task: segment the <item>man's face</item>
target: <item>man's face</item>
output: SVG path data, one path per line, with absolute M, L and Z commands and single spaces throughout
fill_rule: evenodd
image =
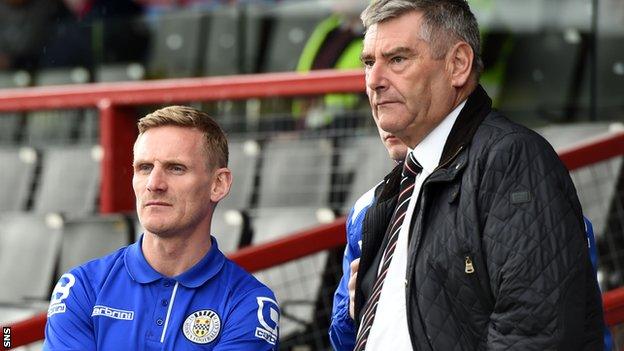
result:
M 367 92 L 373 116 L 381 129 L 397 136 L 411 147 L 415 147 L 450 111 L 452 106 L 451 95 L 452 89 L 444 58 L 436 60 L 432 56 L 430 45 L 419 36 L 422 19 L 421 12 L 411 11 L 400 16 L 371 26 L 368 30 L 364 40 L 362 59 L 365 66 Z
M 211 196 L 215 175 L 220 170 L 212 170 L 208 163 L 204 147 L 204 136 L 199 130 L 174 126 L 163 126 L 150 129 L 139 136 L 134 146 L 133 179 L 133 186 L 136 198 L 137 211 L 141 224 L 148 232 L 161 236 L 172 236 L 182 233 L 191 233 L 201 224 L 209 223 L 212 210 L 211 200 L 216 202 Z

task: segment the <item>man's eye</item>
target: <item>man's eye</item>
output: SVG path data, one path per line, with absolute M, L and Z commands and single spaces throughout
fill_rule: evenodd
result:
M 186 171 L 184 170 L 186 169 L 182 166 L 178 165 L 172 165 L 170 168 L 172 171 L 178 173 Z
M 372 67 L 374 63 L 374 61 L 372 60 L 364 60 L 363 63 L 366 67 Z
M 140 164 L 135 167 L 136 171 L 139 172 L 143 173 L 148 172 L 152 169 L 152 166 L 148 164 Z
M 404 61 L 405 59 L 403 57 L 397 56 L 396 57 L 392 57 L 391 61 L 394 63 L 400 63 Z

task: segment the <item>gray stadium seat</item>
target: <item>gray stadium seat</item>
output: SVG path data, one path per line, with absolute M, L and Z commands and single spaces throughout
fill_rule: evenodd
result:
M 569 103 L 581 105 L 577 98 L 570 102 L 570 97 L 576 86 L 580 84 L 580 77 L 575 77 L 576 67 L 583 54 L 581 42 L 582 38 L 578 32 L 570 31 L 577 36 L 558 31 L 541 33 L 519 34 L 513 38 L 513 46 L 506 67 L 503 86 L 501 90 L 499 107 L 508 117 L 532 126 L 537 126 L 556 121 L 566 121 L 573 116 L 568 115 L 566 109 Z
M 63 236 L 62 240 L 61 253 L 57 273 L 59 276 L 74 267 L 84 263 L 92 259 L 104 256 L 115 251 L 120 248 L 129 245 L 133 230 L 128 220 L 123 215 L 109 215 L 111 216 L 89 217 L 79 218 L 68 220 L 64 223 L 62 230 Z
M 96 67 L 95 74 L 95 82 L 110 82 L 133 81 L 139 81 L 145 79 L 145 69 L 142 64 L 134 62 L 130 62 L 126 63 L 107 64 Z
M 242 42 L 243 36 L 240 23 L 241 23 L 240 11 L 235 7 L 225 7 L 216 9 L 208 14 L 207 21 L 206 30 L 204 34 L 205 41 L 204 68 L 203 66 L 204 75 L 211 76 L 230 75 L 243 73 L 242 67 L 245 57 L 242 53 L 244 46 Z
M 53 147 L 43 150 L 41 175 L 34 199 L 34 210 L 39 213 L 54 212 L 62 212 L 71 216 L 91 214 L 95 212 L 99 192 L 100 176 L 100 163 L 102 156 L 101 146 L 66 146 L 64 147 Z
M 0 144 L 17 144 L 21 138 L 23 119 L 23 113 L 3 112 L 0 115 Z M 25 71 L 0 71 L 0 89 L 24 87 L 30 85 L 31 77 L 29 73 Z
M 30 74 L 26 71 L 0 71 L 0 89 L 8 88 L 12 88 L 25 87 L 31 85 L 32 78 Z
M 34 180 L 37 163 L 37 154 L 34 149 L 27 147 L 19 148 L 11 147 L 0 148 L 0 164 L 4 168 L 0 174 L 0 211 L 21 211 L 26 210 L 32 186 Z
M 283 338 L 294 333 L 303 331 L 314 320 L 315 306 L 321 286 L 322 275 L 326 266 L 327 252 L 321 252 L 279 266 L 261 271 L 253 274 L 260 280 L 272 288 L 281 307 L 280 334 Z M 297 231 L 313 227 L 323 222 L 327 222 L 333 220 L 333 213 L 327 209 L 307 208 L 259 208 L 253 219 L 254 230 L 253 245 L 274 240 Z
M 142 64 L 135 62 L 128 62 L 124 63 L 118 63 L 104 64 L 95 68 L 95 82 L 105 83 L 114 82 L 137 81 L 145 79 L 145 68 Z M 84 109 L 84 121 L 79 131 L 78 139 L 80 143 L 93 144 L 99 143 L 99 136 L 100 132 L 99 123 L 99 112 L 96 108 Z
M 53 144 L 66 144 L 73 143 L 78 137 L 83 119 L 83 111 L 79 109 L 73 109 L 71 110 L 60 110 L 38 111 L 28 113 L 26 119 L 25 142 L 35 146 L 43 146 Z M 35 78 L 35 85 L 40 86 L 76 84 L 88 83 L 90 80 L 90 73 L 84 68 L 79 67 L 70 69 L 53 69 L 43 70 L 38 73 Z
M 165 13 L 156 18 L 153 23 L 149 23 L 153 33 L 150 57 L 148 61 L 149 76 L 157 78 L 189 77 L 198 75 L 200 71 L 202 47 L 202 35 L 206 17 L 204 13 L 193 11 L 179 11 L 171 13 Z
M 23 122 L 23 118 L 22 114 L 18 113 L 0 113 L 0 144 L 7 145 L 17 145 L 20 138 L 21 130 Z
M 18 304 L 27 303 L 34 300 L 42 301 L 49 299 L 53 281 L 54 272 L 60 248 L 62 235 L 61 233 L 62 221 L 61 217 L 57 215 L 39 215 L 24 213 L 8 213 L 0 214 L 0 274 L 0 280 L 4 283 L 0 292 L 0 301 Z
M 602 120 L 623 120 L 624 116 L 624 44 L 624 35 L 620 35 L 612 34 L 598 37 L 597 66 L 597 92 L 598 118 Z
M 269 35 L 266 55 L 263 71 L 269 72 L 282 71 L 294 71 L 296 67 L 304 47 L 306 43 L 317 24 L 330 15 L 329 9 L 321 6 L 317 3 L 293 2 L 282 4 L 273 8 L 266 15 L 272 24 Z
M 249 207 L 254 188 L 254 182 L 257 171 L 256 171 L 259 155 L 259 148 L 258 143 L 252 140 L 245 141 L 233 141 L 229 143 L 229 167 L 232 172 L 233 178 L 233 183 L 229 193 L 218 205 L 220 208 L 229 209 L 238 209 L 243 210 Z
M 275 140 L 267 142 L 264 149 L 264 153 L 260 176 L 259 200 L 258 207 L 286 207 L 290 206 L 323 207 L 328 207 L 331 184 L 332 158 L 332 143 L 326 139 L 311 139 L 306 140 Z
M 239 249 L 244 231 L 249 230 L 248 225 L 248 221 L 245 215 L 239 211 L 223 208 L 218 205 L 213 215 L 211 225 L 211 234 L 217 239 L 220 251 L 227 254 L 237 251 Z
M 348 211 L 352 207 L 359 197 L 381 181 L 384 177 L 396 164 L 390 157 L 379 136 L 374 134 L 373 136 L 357 136 L 346 140 L 344 145 L 340 149 L 340 173 L 352 179 L 348 188 L 346 199 L 342 207 L 344 212 Z

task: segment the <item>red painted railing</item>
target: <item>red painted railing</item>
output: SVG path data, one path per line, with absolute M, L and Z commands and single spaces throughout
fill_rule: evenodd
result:
M 118 175 L 112 170 L 123 169 L 131 163 L 124 156 L 129 155 L 135 136 L 133 127 L 135 116 L 132 112 L 132 107 L 144 104 L 162 104 L 223 99 L 238 99 L 274 96 L 291 96 L 324 94 L 330 92 L 360 92 L 364 90 L 364 77 L 360 71 L 345 72 L 325 71 L 316 71 L 304 75 L 291 73 L 218 78 L 205 78 L 127 83 L 7 90 L 0 94 L 0 111 L 82 107 L 98 107 L 101 113 L 101 137 L 104 149 L 109 158 L 102 166 L 103 183 L 101 208 L 102 212 L 112 212 L 133 209 L 133 202 L 117 194 L 126 187 L 131 195 L 129 175 Z M 279 240 L 243 249 L 233 254 L 230 258 L 251 272 L 282 264 L 317 252 L 333 248 L 345 243 L 344 217 L 331 223 L 296 233 Z M 624 154 L 624 130 L 559 151 L 559 155 L 568 168 L 572 170 Z M 16 347 L 43 339 L 46 319 L 45 313 L 12 325 L 12 346 Z M 605 316 L 608 326 L 624 322 L 624 287 L 603 294 Z
M 100 112 L 100 139 L 104 152 L 101 173 L 100 213 L 132 211 L 134 207 L 134 200 L 131 182 L 130 166 L 132 161 L 132 146 L 136 136 L 136 116 L 135 107 L 150 104 L 176 104 L 194 101 L 207 101 L 275 97 L 317 95 L 335 92 L 364 92 L 364 76 L 361 70 L 351 71 L 320 70 L 307 73 L 280 73 L 219 77 L 160 80 L 137 82 L 109 83 L 42 87 L 2 90 L 0 97 L 0 111 L 24 111 L 48 109 L 97 108 Z

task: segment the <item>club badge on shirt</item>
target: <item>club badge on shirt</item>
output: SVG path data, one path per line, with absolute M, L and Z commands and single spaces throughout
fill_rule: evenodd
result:
M 211 310 L 199 310 L 186 317 L 183 327 L 183 332 L 186 338 L 191 341 L 198 344 L 206 344 L 216 339 L 219 334 L 221 326 L 221 322 L 217 313 Z

